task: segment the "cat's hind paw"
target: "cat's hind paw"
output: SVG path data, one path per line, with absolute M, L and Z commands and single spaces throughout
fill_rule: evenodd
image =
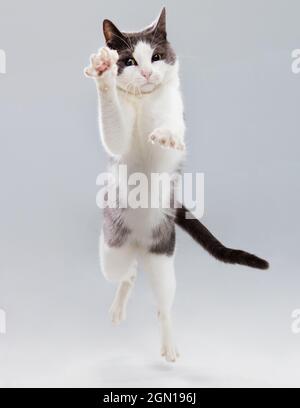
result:
M 177 358 L 179 357 L 179 353 L 175 345 L 169 343 L 167 344 L 163 344 L 162 348 L 161 349 L 161 356 L 163 356 L 166 360 L 168 362 L 176 362 Z

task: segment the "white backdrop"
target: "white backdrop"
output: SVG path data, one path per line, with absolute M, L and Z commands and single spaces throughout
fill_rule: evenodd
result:
M 205 213 L 203 221 L 225 244 L 254 252 L 270 261 L 270 271 L 258 271 L 236 266 L 223 265 L 211 258 L 187 236 L 179 232 L 176 264 L 178 287 L 174 310 L 180 359 L 176 365 L 169 365 L 160 359 L 158 326 L 151 294 L 142 271 L 129 306 L 127 321 L 117 329 L 111 326 L 107 313 L 115 288 L 104 280 L 98 268 L 98 237 L 102 215 L 95 203 L 97 174 L 105 169 L 106 161 L 98 136 L 96 93 L 92 82 L 85 79 L 82 72 L 90 54 L 102 45 L 101 27 L 103 18 L 110 18 L 123 29 L 139 29 L 152 21 L 162 6 L 161 1 L 142 2 L 135 0 L 105 2 L 101 0 L 74 1 L 0 0 L 0 49 L 6 50 L 7 74 L 0 74 L 0 174 L 1 196 L 0 229 L 0 308 L 6 312 L 6 334 L 0 334 L 0 383 L 5 386 L 254 386 L 299 386 L 300 336 L 291 332 L 291 312 L 300 306 L 299 239 L 299 114 L 300 76 L 292 73 L 291 51 L 300 47 L 299 2 L 295 0 L 240 1 L 236 0 L 166 1 L 169 36 L 181 60 L 181 74 L 187 123 L 188 157 L 186 170 L 205 172 Z

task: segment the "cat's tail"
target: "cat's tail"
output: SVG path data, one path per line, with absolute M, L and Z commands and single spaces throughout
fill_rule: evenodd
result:
M 180 208 L 176 209 L 175 223 L 184 230 L 209 253 L 217 259 L 226 263 L 246 265 L 247 266 L 260 269 L 266 269 L 270 266 L 267 261 L 247 252 L 240 250 L 228 248 L 215 238 L 209 230 L 197 219 L 196 219 L 188 209 L 183 206 Z

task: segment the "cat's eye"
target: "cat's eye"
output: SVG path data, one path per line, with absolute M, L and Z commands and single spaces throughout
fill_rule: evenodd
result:
M 125 60 L 125 62 L 126 66 L 130 66 L 137 65 L 137 64 L 134 58 L 129 58 Z
M 153 55 L 152 58 L 152 62 L 158 61 L 162 59 L 162 58 L 161 54 L 157 53 Z

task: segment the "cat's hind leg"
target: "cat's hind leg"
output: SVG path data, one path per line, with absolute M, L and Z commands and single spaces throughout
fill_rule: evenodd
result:
M 103 274 L 107 280 L 118 284 L 118 288 L 109 312 L 113 324 L 117 325 L 126 318 L 126 310 L 128 301 L 135 282 L 137 270 L 135 249 L 130 244 L 125 244 L 120 247 L 111 247 L 105 243 L 103 234 L 100 239 L 100 260 Z
M 177 357 L 179 356 L 177 349 L 174 342 L 173 335 L 171 315 L 171 310 L 175 296 L 176 284 L 174 266 L 174 257 L 162 254 L 146 253 L 142 259 L 143 268 L 149 277 L 152 289 L 153 290 L 157 306 L 158 317 L 161 328 L 161 355 L 169 362 L 175 362 Z
M 128 275 L 121 280 L 118 286 L 113 302 L 109 311 L 112 323 L 115 325 L 117 325 L 126 319 L 127 304 L 135 282 L 137 272 L 136 271 L 136 265 L 132 265 L 134 267 L 130 268 Z

